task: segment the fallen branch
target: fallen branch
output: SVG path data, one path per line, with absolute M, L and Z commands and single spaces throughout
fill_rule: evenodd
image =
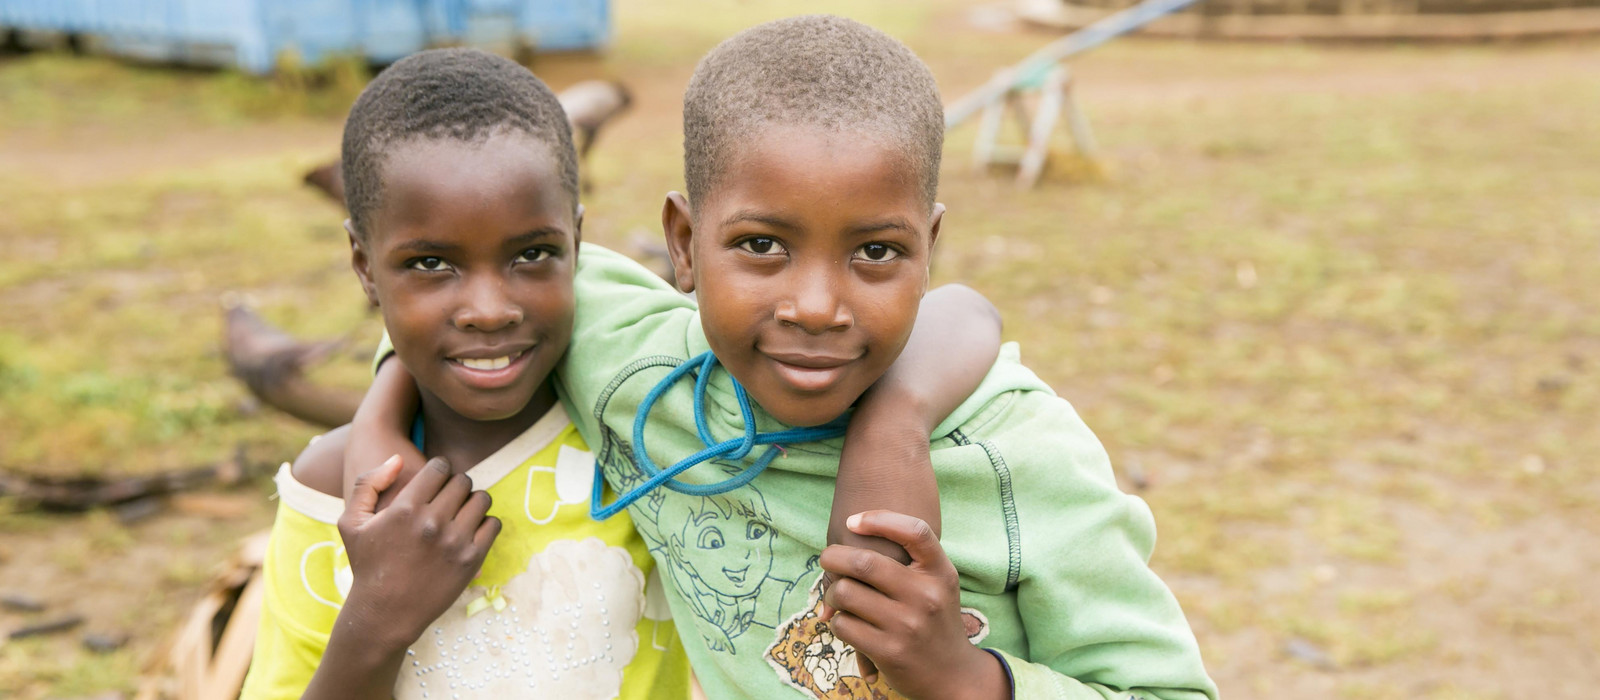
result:
M 62 511 L 80 511 L 132 501 L 137 499 L 173 493 L 212 484 L 227 485 L 235 484 L 256 473 L 266 471 L 265 466 L 250 465 L 246 460 L 245 450 L 241 444 L 231 459 L 217 464 L 145 475 L 112 478 L 79 476 L 63 478 L 21 474 L 0 470 L 0 494 L 39 509 Z
M 237 300 L 225 300 L 224 355 L 232 374 L 241 380 L 256 397 L 266 404 L 314 425 L 330 428 L 349 423 L 362 398 L 363 392 L 316 385 L 305 376 L 305 368 L 326 358 L 347 344 L 344 340 L 303 342 L 269 324 L 245 304 Z

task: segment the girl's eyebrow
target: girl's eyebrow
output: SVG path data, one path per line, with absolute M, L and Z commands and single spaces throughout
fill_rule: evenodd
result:
M 507 246 L 518 246 L 527 245 L 543 239 L 555 237 L 557 238 L 565 236 L 565 232 L 559 229 L 548 227 L 541 227 L 515 236 L 507 240 Z
M 444 253 L 458 250 L 458 246 L 431 240 L 418 238 L 406 241 L 395 246 L 394 250 L 398 252 L 421 253 Z

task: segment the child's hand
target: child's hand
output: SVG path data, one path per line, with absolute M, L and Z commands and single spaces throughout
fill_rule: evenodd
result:
M 427 459 L 408 438 L 390 429 L 372 425 L 364 425 L 358 421 L 352 423 L 345 451 L 344 470 L 347 502 L 353 500 L 355 487 L 360 476 L 374 470 L 374 465 L 387 464 L 387 459 L 400 459 L 402 464 L 393 483 L 386 486 L 380 493 L 374 508 L 375 513 L 387 508 L 423 467 Z
M 921 700 L 937 698 L 1008 698 L 1010 686 L 997 658 L 969 643 L 961 617 L 957 574 L 929 524 L 915 517 L 877 509 L 849 517 L 848 528 L 857 534 L 882 537 L 903 546 L 913 560 L 906 566 L 880 553 L 860 548 L 834 544 L 822 552 L 820 564 L 837 579 L 824 595 L 825 603 L 837 611 L 830 622 L 836 636 L 854 647 L 858 654 L 870 657 L 887 681 L 899 693 Z
M 478 571 L 501 526 L 498 519 L 486 515 L 492 501 L 485 491 L 473 491 L 470 478 L 463 474 L 451 475 L 449 465 L 440 458 L 429 461 L 383 512 L 374 514 L 380 492 L 390 488 L 399 474 L 401 461 L 393 457 L 382 466 L 360 476 L 338 525 L 355 578 L 343 612 L 357 615 L 351 622 L 362 625 L 379 644 L 403 647 L 416 641 L 430 624 L 452 606 Z

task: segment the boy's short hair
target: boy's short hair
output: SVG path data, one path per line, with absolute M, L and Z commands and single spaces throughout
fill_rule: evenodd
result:
M 571 197 L 575 210 L 578 200 L 578 167 L 568 120 L 556 97 L 544 83 L 524 67 L 508 59 L 475 49 L 450 48 L 424 51 L 405 57 L 379 74 L 358 97 L 346 121 L 342 146 L 342 165 L 347 205 L 357 236 L 366 236 L 365 218 L 379 203 L 383 189 L 380 173 L 386 151 L 392 144 L 413 139 L 448 139 L 478 143 L 501 131 L 521 132 L 546 145 L 558 161 L 562 187 Z
M 918 174 L 929 208 L 936 198 L 944 133 L 943 106 L 935 80 L 926 65 L 898 40 L 858 22 L 826 14 L 780 19 L 750 28 L 722 42 L 700 61 L 684 96 L 685 180 L 692 206 L 698 206 L 717 184 L 740 142 L 768 124 L 790 124 L 876 136 L 904 156 Z

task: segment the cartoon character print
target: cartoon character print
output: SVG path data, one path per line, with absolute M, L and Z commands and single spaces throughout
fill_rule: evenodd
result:
M 807 606 L 778 628 L 775 640 L 766 651 L 766 659 L 785 683 L 820 700 L 905 700 L 904 696 L 890 688 L 881 675 L 871 683 L 862 678 L 855 650 L 834 635 L 829 625 L 820 620 L 822 581 L 820 575 L 812 586 Z M 977 609 L 961 608 L 968 640 L 975 645 L 980 643 L 990 630 L 987 618 Z
M 794 582 L 772 574 L 774 534 L 762 494 L 750 486 L 727 493 L 710 496 L 668 498 L 662 503 L 658 532 L 668 565 L 664 568 L 695 614 L 708 624 L 698 626 L 710 649 L 737 654 L 734 641 L 755 625 L 771 628 L 778 617 L 783 597 L 796 587 Z M 724 472 L 736 474 L 737 468 L 723 465 Z
M 701 622 L 695 626 L 711 650 L 737 654 L 735 641 L 753 626 L 772 628 L 781 617 L 783 599 L 807 576 L 801 575 L 792 580 L 773 574 L 775 532 L 762 493 L 748 485 L 727 493 L 708 496 L 668 494 L 663 486 L 640 499 L 629 510 L 639 531 L 662 565 L 660 574 L 669 579 Z M 633 462 L 631 447 L 616 432 L 604 427 L 601 463 L 611 481 L 627 490 L 647 479 Z M 715 460 L 694 469 L 717 474 L 715 480 L 740 474 L 744 466 Z M 817 568 L 813 557 L 804 573 L 808 575 Z

